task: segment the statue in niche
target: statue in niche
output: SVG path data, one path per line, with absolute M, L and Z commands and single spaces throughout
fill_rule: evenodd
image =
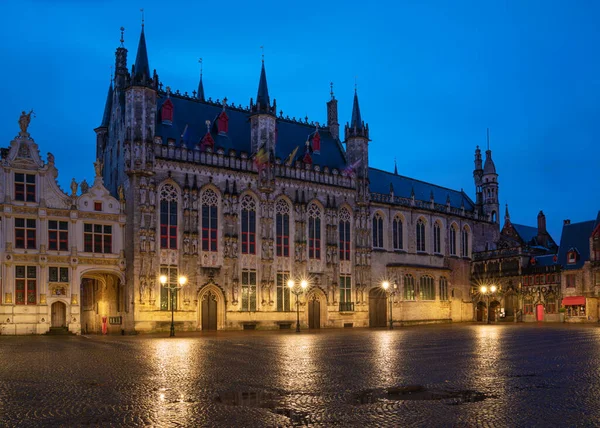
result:
M 183 250 L 184 254 L 189 254 L 190 246 L 190 240 L 189 236 L 184 236 L 183 243 Z
M 155 251 L 155 238 L 154 233 L 151 233 L 150 236 L 150 250 L 153 254 Z
M 237 240 L 233 240 L 232 245 L 232 257 L 235 258 L 237 257 L 238 251 L 238 245 Z
M 145 252 L 147 248 L 147 239 L 146 234 L 142 231 L 140 234 L 140 252 Z
M 149 193 L 149 197 L 150 205 L 154 206 L 155 204 L 155 188 L 154 183 L 151 183 Z
M 185 191 L 183 194 L 183 208 L 185 209 L 189 209 L 189 192 Z
M 231 293 L 232 291 L 232 302 L 235 306 L 238 302 L 238 298 L 237 300 L 238 294 L 238 279 L 236 278 L 234 278 L 232 282 Z
M 194 236 L 192 239 L 191 250 L 192 254 L 197 254 L 198 252 L 198 240 L 197 236 Z
M 145 205 L 146 204 L 146 200 L 147 192 L 145 184 L 142 184 L 140 187 L 140 203 L 141 205 Z

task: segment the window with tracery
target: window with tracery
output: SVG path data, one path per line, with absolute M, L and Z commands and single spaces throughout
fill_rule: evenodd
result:
M 434 231 L 433 229 L 434 234 L 433 238 L 434 248 L 434 253 L 441 253 L 441 228 L 439 222 L 434 223 Z
M 456 240 L 457 230 L 455 226 L 456 225 L 452 225 L 450 229 L 450 238 L 449 247 L 450 255 L 455 255 L 457 254 L 456 245 Z
M 440 277 L 439 282 L 439 295 L 440 300 L 444 301 L 448 300 L 448 283 L 447 278 L 443 277 Z
M 342 208 L 339 213 L 339 257 L 340 261 L 345 260 L 347 261 L 350 260 L 351 236 L 350 233 L 350 224 L 351 216 L 349 212 L 346 208 Z
M 218 248 L 218 196 L 212 189 L 208 189 L 203 192 L 201 199 L 202 231 L 202 251 L 216 252 Z
M 420 278 L 419 291 L 420 296 L 420 300 L 435 300 L 435 296 L 434 281 L 431 276 L 425 275 Z
M 425 222 L 421 219 L 420 218 L 417 222 L 416 229 L 416 236 L 417 250 L 418 252 L 422 252 L 426 251 L 425 230 Z
M 241 220 L 242 242 L 242 254 L 256 254 L 256 202 L 251 196 L 245 195 L 241 200 Z
M 313 203 L 309 205 L 308 212 L 308 228 L 309 258 L 311 259 L 321 259 L 321 209 L 315 204 Z
M 373 248 L 383 248 L 384 244 L 383 243 L 383 217 L 378 213 L 376 213 L 373 218 Z
M 393 221 L 393 250 L 403 250 L 403 223 L 402 219 L 398 216 L 396 216 Z
M 171 184 L 168 183 L 161 187 L 160 196 L 160 244 L 162 249 L 177 249 L 178 207 L 178 193 L 175 187 Z
M 463 229 L 462 233 L 461 246 L 461 253 L 462 257 L 468 257 L 469 255 L 469 231 L 466 225 Z
M 404 300 L 415 300 L 415 283 L 414 278 L 411 274 L 407 274 L 405 275 L 404 276 Z
M 275 209 L 276 211 L 276 255 L 279 257 L 289 257 L 289 238 L 290 234 L 289 229 L 290 205 L 284 200 L 280 198 L 276 203 Z

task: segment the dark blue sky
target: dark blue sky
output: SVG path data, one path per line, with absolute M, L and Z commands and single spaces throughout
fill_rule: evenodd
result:
M 362 115 L 371 129 L 370 165 L 393 171 L 393 158 L 397 156 L 399 174 L 466 191 L 474 199 L 472 172 L 475 145 L 485 146 L 486 127 L 491 129 L 491 147 L 499 175 L 501 206 L 508 202 L 513 222 L 535 225 L 540 208 L 546 212 L 549 230 L 558 242 L 563 218 L 579 221 L 595 218 L 600 205 L 598 122 L 600 116 L 599 3 L 594 1 L 395 1 L 255 1 L 203 2 L 43 1 L 24 1 L 3 3 L 0 54 L 3 65 L 0 74 L 5 99 L 0 105 L 0 140 L 5 147 L 18 132 L 17 120 L 21 110 L 34 108 L 37 115 L 29 128 L 42 153 L 55 153 L 60 185 L 67 189 L 71 178 L 92 180 L 95 154 L 95 128 L 100 123 L 121 26 L 125 26 L 125 45 L 129 51 L 129 67 L 134 60 L 140 31 L 140 6 L 145 8 L 147 42 L 151 69 L 156 69 L 163 83 L 183 92 L 197 88 L 199 70 L 198 57 L 204 58 L 205 95 L 246 105 L 256 94 L 260 68 L 260 45 L 264 45 L 270 95 L 287 115 L 325 122 L 330 80 L 339 101 L 341 123 L 349 122 L 354 83 L 356 75 Z

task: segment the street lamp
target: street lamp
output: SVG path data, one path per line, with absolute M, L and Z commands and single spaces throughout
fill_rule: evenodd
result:
M 487 286 L 483 285 L 480 288 L 480 293 L 486 296 L 487 310 L 487 324 L 490 324 L 490 317 L 489 298 L 490 294 L 492 294 L 496 292 L 497 288 L 495 285 L 492 285 L 488 288 Z
M 170 329 L 170 333 L 169 337 L 175 337 L 174 314 L 174 307 L 175 305 L 173 299 L 173 295 L 174 291 L 182 288 L 187 282 L 187 278 L 184 276 L 179 276 L 178 279 L 179 286 L 175 285 L 168 286 L 170 298 L 172 317 Z M 167 284 L 168 279 L 166 275 L 160 275 L 159 280 L 163 287 Z
M 386 280 L 382 282 L 382 287 L 386 293 L 388 298 L 389 304 L 389 329 L 393 329 L 392 305 L 392 297 L 396 294 L 396 290 L 397 286 L 394 282 L 393 289 L 388 292 L 388 290 L 390 287 L 390 282 Z
M 307 279 L 302 279 L 300 283 L 300 287 L 298 287 L 294 280 L 290 278 L 287 283 L 288 287 L 292 293 L 296 296 L 296 309 L 297 315 L 296 332 L 300 332 L 299 313 L 299 295 L 303 293 L 306 289 L 308 285 Z

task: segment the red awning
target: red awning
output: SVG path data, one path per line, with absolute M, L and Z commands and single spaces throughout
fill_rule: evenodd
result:
M 570 296 L 572 297 L 567 297 L 563 298 L 562 303 L 563 306 L 576 305 L 584 305 L 586 304 L 585 297 L 581 296 Z

